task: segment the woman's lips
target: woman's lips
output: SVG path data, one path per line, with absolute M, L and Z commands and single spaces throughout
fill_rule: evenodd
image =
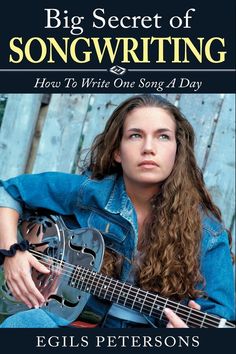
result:
M 141 162 L 137 165 L 140 167 L 151 168 L 149 169 L 156 167 L 158 167 L 158 165 L 155 161 L 151 160 L 145 160 Z

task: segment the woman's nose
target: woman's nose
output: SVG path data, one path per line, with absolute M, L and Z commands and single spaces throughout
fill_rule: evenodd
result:
M 147 138 L 144 140 L 143 149 L 143 153 L 146 154 L 155 154 L 156 152 L 156 148 L 154 142 L 152 138 Z

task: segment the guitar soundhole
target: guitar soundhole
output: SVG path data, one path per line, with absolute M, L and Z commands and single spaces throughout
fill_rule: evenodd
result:
M 62 297 L 55 294 L 52 295 L 51 294 L 46 303 L 46 306 L 50 305 L 49 304 L 49 300 L 51 299 L 56 300 L 59 304 L 60 302 L 61 306 L 64 306 L 72 308 L 77 306 L 80 300 L 81 296 L 77 296 L 78 301 L 74 302 L 67 300 L 63 298 Z
M 81 252 L 92 255 L 94 259 L 95 257 L 96 259 L 96 253 L 92 250 L 89 248 L 82 246 L 81 246 L 74 244 L 73 244 L 70 240 L 69 245 L 71 248 L 72 249 L 78 252 Z

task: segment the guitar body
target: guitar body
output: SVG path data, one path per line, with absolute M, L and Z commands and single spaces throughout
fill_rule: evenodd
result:
M 33 246 L 33 253 L 42 263 L 50 268 L 50 275 L 45 275 L 33 270 L 32 277 L 37 287 L 47 300 L 42 309 L 50 312 L 64 318 L 71 322 L 76 320 L 80 314 L 81 320 L 93 323 L 100 323 L 107 309 L 107 304 L 103 301 L 92 297 L 89 293 L 82 291 L 78 288 L 78 278 L 76 281 L 77 265 L 81 266 L 92 271 L 99 272 L 101 267 L 104 253 L 104 242 L 101 233 L 94 229 L 84 228 L 71 229 L 66 226 L 62 217 L 54 215 L 46 216 L 35 215 L 28 218 L 21 223 L 18 228 L 19 235 L 19 239 L 27 239 Z M 0 278 L 0 313 L 3 315 L 11 315 L 19 311 L 28 310 L 27 306 L 17 301 L 12 295 L 5 281 L 3 272 L 1 269 Z

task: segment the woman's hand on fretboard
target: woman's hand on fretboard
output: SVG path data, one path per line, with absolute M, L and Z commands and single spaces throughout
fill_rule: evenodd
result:
M 188 328 L 188 327 L 185 322 L 170 309 L 168 308 L 167 307 L 164 311 L 164 312 L 167 317 L 169 321 L 166 327 L 169 328 Z M 192 300 L 188 302 L 188 307 L 198 310 L 202 309 L 201 308 L 197 303 Z

